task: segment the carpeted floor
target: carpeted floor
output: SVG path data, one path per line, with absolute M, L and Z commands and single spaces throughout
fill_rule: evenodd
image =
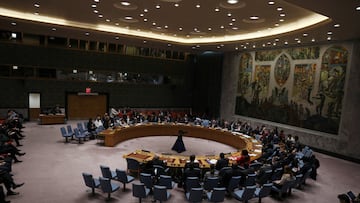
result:
M 96 195 L 92 197 L 90 189 L 85 187 L 81 173 L 86 172 L 90 173 L 97 177 L 101 175 L 100 164 L 109 166 L 111 170 L 120 169 L 126 169 L 126 162 L 121 156 L 137 149 L 145 149 L 156 152 L 162 152 L 175 153 L 169 150 L 177 137 L 151 137 L 134 139 L 121 143 L 113 148 L 99 146 L 95 140 L 89 141 L 79 145 L 75 142 L 65 144 L 59 130 L 62 125 L 47 125 L 41 126 L 33 122 L 27 122 L 23 134 L 27 136 L 23 141 L 21 149 L 28 154 L 19 158 L 24 161 L 13 165 L 14 178 L 17 183 L 25 182 L 25 186 L 15 189 L 21 194 L 14 196 L 6 197 L 14 203 L 62 203 L 95 202 L 105 202 L 107 195 L 96 189 Z M 321 165 L 318 171 L 318 180 L 314 181 L 309 178 L 304 189 L 300 190 L 294 189 L 292 195 L 281 201 L 271 197 L 265 198 L 261 201 L 265 203 L 284 202 L 301 203 L 305 202 L 332 203 L 338 202 L 337 195 L 351 190 L 358 194 L 360 190 L 360 165 L 322 154 L 316 153 Z M 187 150 L 184 154 L 217 154 L 222 151 L 226 152 L 234 150 L 225 145 L 210 141 L 183 137 Z M 110 202 L 135 203 L 140 201 L 132 196 L 131 184 L 128 184 L 125 192 L 120 190 L 113 193 Z M 168 202 L 180 203 L 186 201 L 183 190 L 178 187 L 170 191 L 172 195 Z M 227 198 L 225 202 L 239 202 L 232 198 Z M 152 197 L 142 200 L 143 203 L 151 202 Z M 72 126 L 76 126 L 76 121 L 68 121 Z M 258 199 L 251 199 L 250 203 L 258 202 Z

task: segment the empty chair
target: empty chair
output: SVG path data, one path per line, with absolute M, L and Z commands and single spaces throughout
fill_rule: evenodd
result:
M 223 187 L 219 188 L 215 187 L 212 192 L 207 192 L 207 195 L 208 201 L 213 202 L 223 202 L 225 197 L 226 188 Z
M 84 123 L 84 130 L 86 130 L 87 132 L 88 128 L 87 129 L 88 122 L 86 120 Z
M 101 188 L 104 193 L 108 193 L 108 195 L 107 199 L 110 199 L 112 191 L 113 192 L 114 192 L 120 188 L 120 186 L 114 183 L 113 184 L 109 178 L 107 178 L 99 177 L 100 185 Z
M 197 202 L 201 202 L 202 201 L 203 193 L 203 188 L 191 188 L 191 190 L 190 191 L 186 193 L 186 197 L 188 201 L 193 203 Z
M 199 188 L 200 186 L 200 181 L 198 177 L 187 177 L 185 181 L 185 188 L 186 192 L 188 192 L 192 189 L 190 188 Z
M 141 203 L 142 198 L 146 198 L 149 194 L 150 193 L 150 189 L 146 188 L 144 184 L 142 183 L 134 183 L 133 182 L 132 187 L 133 196 L 139 198 L 139 203 Z
M 73 136 L 71 135 L 73 134 L 68 134 L 65 128 L 66 127 L 61 127 L 60 130 L 63 138 L 64 136 L 66 143 L 68 142 L 68 138 Z
M 205 190 L 210 191 L 214 189 L 212 188 L 218 187 L 219 183 L 219 178 L 217 177 L 208 177 L 205 181 L 203 186 Z
M 140 182 L 144 184 L 145 186 L 151 190 L 153 186 L 153 180 L 151 174 L 144 173 L 140 173 Z
M 154 200 L 156 201 L 160 201 L 160 203 L 162 203 L 162 201 L 167 201 L 170 197 L 171 195 L 169 191 L 168 192 L 166 186 L 155 185 L 154 187 L 154 191 L 153 196 L 154 194 Z
M 233 191 L 233 196 L 234 198 L 243 202 L 247 203 L 248 201 L 249 200 L 254 197 L 255 189 L 256 191 L 256 187 L 255 185 L 253 186 L 249 186 L 245 187 L 245 189 L 235 191 L 234 193 Z
M 81 144 L 81 140 L 82 138 L 84 142 L 85 141 L 86 135 L 85 134 L 81 134 L 79 130 L 76 128 L 74 128 L 74 134 L 76 139 L 78 139 L 79 144 Z
M 159 179 L 159 183 L 157 183 L 161 186 L 165 186 L 168 189 L 172 189 L 174 188 L 176 183 L 173 180 L 172 182 L 172 177 L 170 176 L 164 175 L 160 175 Z
M 136 172 L 138 176 L 139 177 L 141 169 L 140 167 L 140 163 L 136 160 L 131 158 L 126 158 L 127 164 L 127 171 L 128 173 L 132 172 Z
M 291 188 L 293 185 L 295 180 L 290 180 L 292 181 L 287 181 L 281 186 L 280 187 L 275 185 L 272 186 L 272 191 L 276 192 L 278 193 L 278 197 L 281 199 L 282 199 L 284 194 L 292 193 L 291 192 Z
M 72 140 L 73 139 L 74 133 L 73 129 L 72 129 L 71 125 L 67 125 L 67 134 L 71 135 Z
M 255 173 L 253 174 L 248 174 L 245 181 L 245 186 L 252 186 L 256 184 L 256 175 Z
M 254 192 L 255 197 L 259 198 L 259 203 L 261 203 L 261 199 L 270 195 L 270 194 L 272 187 L 273 184 L 271 183 L 266 183 L 261 186 L 263 187 L 257 188 L 256 187 L 255 194 Z
M 91 174 L 86 173 L 82 173 L 83 178 L 86 186 L 92 189 L 92 194 L 95 194 L 95 188 L 99 188 L 100 184 L 99 180 L 94 178 L 93 177 Z
M 121 182 L 122 184 L 123 182 L 123 191 L 125 191 L 126 185 L 126 184 L 131 182 L 135 180 L 135 178 L 129 175 L 128 176 L 124 170 L 122 170 L 116 169 L 116 172 L 117 180 Z
M 80 132 L 84 134 L 87 134 L 88 136 L 89 132 L 84 128 L 82 123 L 77 123 L 77 126 Z
M 109 167 L 108 166 L 100 165 L 101 172 L 103 177 L 105 178 L 114 179 L 118 176 L 117 175 L 115 171 L 111 171 Z
M 241 178 L 241 176 L 235 176 L 231 177 L 231 178 L 229 182 L 229 184 L 227 188 L 227 189 L 230 194 L 233 190 L 234 192 L 234 189 L 239 187 L 239 183 Z

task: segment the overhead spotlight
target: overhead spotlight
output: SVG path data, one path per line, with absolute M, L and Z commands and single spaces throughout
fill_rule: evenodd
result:
M 332 35 L 333 33 L 330 31 L 327 32 L 328 35 Z
M 334 27 L 336 28 L 340 27 L 340 24 L 335 24 Z
M 273 1 L 269 1 L 268 4 L 270 5 L 274 5 L 276 3 Z
M 359 6 L 355 9 L 358 11 L 360 11 L 360 6 Z
M 260 18 L 257 16 L 250 16 L 250 20 L 258 20 Z
M 177 3 L 174 4 L 175 7 L 179 7 L 179 4 Z
M 16 26 L 18 24 L 16 22 L 12 22 L 11 25 Z
M 124 1 L 123 2 L 122 0 L 121 5 L 126 6 L 130 6 L 130 2 Z
M 282 11 L 284 9 L 282 7 L 278 7 L 277 10 L 278 11 Z
M 221 10 L 219 8 L 215 8 L 215 12 L 219 12 Z
M 39 8 L 40 6 L 37 2 L 36 4 L 35 2 L 34 7 Z
M 160 5 L 156 5 L 155 7 L 156 9 L 160 9 L 161 6 Z
M 238 3 L 238 0 L 227 0 L 227 3 L 231 4 L 235 4 Z
M 329 42 L 331 40 L 331 36 L 328 36 L 327 39 Z
M 199 3 L 198 5 L 197 3 L 196 8 L 200 8 L 201 7 Z

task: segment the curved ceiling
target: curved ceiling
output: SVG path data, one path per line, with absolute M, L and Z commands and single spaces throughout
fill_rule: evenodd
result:
M 76 37 L 93 36 L 99 39 L 114 40 L 123 39 L 136 44 L 147 43 L 156 46 L 178 46 L 183 48 L 211 50 L 232 50 L 242 48 L 255 48 L 306 43 L 323 42 L 331 40 L 347 40 L 359 37 L 359 28 L 352 28 L 353 34 L 343 34 L 335 35 L 337 30 L 346 29 L 349 20 L 345 16 L 360 17 L 355 1 L 351 3 L 344 3 L 349 11 L 344 11 L 342 17 L 332 11 L 337 9 L 334 1 L 320 0 L 315 3 L 324 3 L 323 7 L 316 6 L 313 1 L 309 0 L 298 1 L 294 0 L 255 0 L 121 0 L 90 0 L 74 1 L 64 0 L 60 1 L 50 0 L 14 0 L 10 1 L 0 0 L 0 23 L 11 30 L 57 36 Z M 340 8 L 339 12 L 345 10 Z

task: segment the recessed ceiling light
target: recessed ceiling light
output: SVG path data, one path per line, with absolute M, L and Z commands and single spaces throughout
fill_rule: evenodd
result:
M 156 22 L 154 22 L 151 24 L 155 26 L 156 24 Z
M 215 12 L 219 12 L 221 10 L 219 8 L 215 8 Z
M 278 16 L 283 17 L 287 16 L 284 14 L 286 13 L 282 13 Z
M 225 29 L 224 28 L 223 24 L 222 26 L 220 26 L 221 29 Z
M 332 35 L 333 33 L 330 31 L 327 32 L 328 35 Z
M 157 26 L 156 29 L 162 29 L 162 27 L 161 26 Z
M 284 19 L 279 19 L 279 22 L 284 22 Z
M 37 3 L 35 3 L 34 6 L 35 7 L 39 8 L 41 6 Z
M 106 19 L 106 22 L 110 22 L 110 19 Z
M 33 14 L 38 15 L 39 15 L 39 12 L 36 12 Z
M 336 28 L 340 27 L 340 24 L 335 24 L 334 27 Z
M 280 40 L 277 38 L 274 40 L 277 42 Z
M 238 27 L 234 27 L 231 29 L 235 30 L 238 30 Z
M 315 39 L 314 38 L 310 41 L 315 42 Z
M 234 18 L 233 17 L 232 22 L 235 22 L 237 20 Z
M 160 9 L 161 6 L 160 5 L 156 5 L 155 7 L 156 9 Z
M 278 11 L 282 11 L 284 9 L 282 7 L 278 7 L 277 10 Z
M 300 39 L 298 38 L 296 38 L 293 40 L 297 41 Z
M 261 45 L 264 47 L 267 45 L 263 44 Z
M 303 36 L 306 37 L 309 35 L 307 33 L 303 33 Z
M 229 25 L 232 26 L 234 24 L 230 22 Z
M 90 69 L 89 74 L 93 74 L 93 71 L 91 70 Z
M 16 39 L 17 38 L 17 34 L 15 33 L 11 33 L 11 38 Z
M 142 13 L 138 15 L 141 17 L 143 17 L 145 15 Z
M 283 43 L 286 45 L 288 45 L 288 42 L 286 41 Z
M 201 7 L 199 3 L 198 5 L 197 3 L 196 8 L 200 8 Z
M 269 1 L 268 4 L 270 5 L 274 5 L 276 3 L 273 1 Z
M 169 44 L 166 46 L 170 47 L 173 45 Z
M 75 69 L 73 69 L 73 73 L 76 74 L 77 72 L 77 70 Z
M 98 17 L 101 18 L 104 16 L 101 14 L 99 14 Z
M 186 35 L 186 37 L 190 37 L 190 35 Z
M 119 26 L 119 23 L 115 23 L 116 26 Z
M 236 47 L 235 46 L 235 50 L 238 50 L 240 48 Z
M 247 49 L 246 45 L 245 47 L 244 45 L 243 49 Z
M 98 13 L 98 10 L 95 10 L 92 12 L 97 13 Z
M 179 30 L 182 31 L 184 29 L 181 27 L 179 27 Z
M 209 27 L 208 30 L 209 31 L 211 31 L 213 29 Z
M 143 43 L 147 43 L 146 39 L 145 41 L 144 39 Z
M 274 46 L 278 45 L 274 42 L 273 45 Z
M 12 22 L 11 25 L 16 26 L 18 24 L 16 22 Z
M 358 11 L 360 11 L 360 6 L 359 6 L 355 9 Z
M 166 25 L 163 27 L 167 29 L 169 27 Z
M 250 20 L 258 20 L 260 18 L 257 16 L 250 16 Z
M 119 40 L 119 37 L 117 36 L 114 38 L 117 40 Z
M 256 45 L 251 46 L 254 48 L 256 48 Z
M 56 31 L 56 28 L 52 28 L 52 31 Z
M 235 4 L 238 3 L 238 0 L 227 0 L 227 3 L 231 4 Z
M 85 35 L 88 36 L 91 34 L 88 32 L 86 32 Z
M 121 5 L 126 6 L 130 6 L 131 4 L 131 3 L 126 1 L 122 1 L 121 4 Z
M 101 1 L 99 0 L 94 0 L 94 2 L 98 2 L 97 3 Z
M 277 22 L 274 26 L 278 27 L 279 25 Z
M 230 17 L 233 15 L 230 13 L 228 13 L 227 16 Z
M 175 7 L 179 7 L 179 4 L 177 3 L 174 4 Z
M 196 45 L 197 48 L 201 47 L 199 46 L 201 45 Z
M 142 10 L 146 13 L 147 11 L 148 13 L 148 9 L 147 9 Z
M 331 36 L 328 36 L 327 39 L 329 42 L 331 40 Z
M 126 20 L 132 20 L 134 18 L 130 16 L 127 16 L 123 18 Z
M 91 6 L 92 8 L 96 8 L 98 6 L 96 4 L 92 4 Z
M 297 43 L 301 43 L 301 40 L 298 40 Z
M 224 44 L 219 45 L 222 47 L 224 47 Z
M 13 68 L 15 70 L 19 69 L 18 68 L 18 66 L 14 65 Z
M 146 18 L 145 17 L 143 21 L 146 22 L 149 20 Z

